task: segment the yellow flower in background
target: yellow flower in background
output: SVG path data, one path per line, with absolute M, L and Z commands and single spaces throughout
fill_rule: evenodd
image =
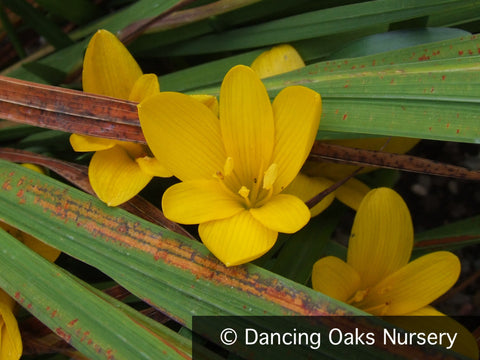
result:
M 9 295 L 2 290 L 0 290 L 0 335 L 1 339 L 0 350 L 0 358 L 3 360 L 17 360 L 21 357 L 23 349 L 22 341 L 17 321 L 14 314 L 16 303 Z
M 304 67 L 305 63 L 294 47 L 287 44 L 283 44 L 274 47 L 271 49 L 262 53 L 252 62 L 251 67 L 261 78 L 265 78 L 285 73 Z
M 346 262 L 334 256 L 327 256 L 314 263 L 312 274 L 312 284 L 313 288 L 331 297 L 349 304 L 376 316 L 394 316 L 405 315 L 438 316 L 443 314 L 428 305 L 442 295 L 454 285 L 459 276 L 461 268 L 459 259 L 451 252 L 439 251 L 428 254 L 409 262 L 413 246 L 413 227 L 409 211 L 403 199 L 394 191 L 388 188 L 379 188 L 370 191 L 363 199 L 356 214 L 349 241 Z M 472 336 L 467 330 L 453 320 L 440 320 L 440 326 L 445 326 L 461 333 L 463 338 L 454 349 L 470 356 L 476 352 L 478 357 L 478 349 Z M 408 328 L 409 322 L 393 322 Z M 427 329 L 432 324 L 420 325 Z M 420 327 L 414 322 L 414 330 Z
M 294 233 L 309 221 L 310 214 L 305 204 L 297 197 L 281 193 L 296 176 L 308 155 L 316 135 L 320 119 L 321 99 L 319 94 L 305 87 L 297 86 L 284 88 L 271 104 L 267 91 L 256 73 L 246 66 L 236 66 L 229 71 L 223 81 L 220 92 L 219 118 L 205 106 L 186 95 L 175 93 L 161 93 L 145 100 L 138 106 L 141 126 L 148 144 L 155 156 L 164 158 L 166 166 L 181 182 L 167 189 L 163 197 L 162 205 L 165 216 L 174 221 L 185 224 L 199 224 L 200 237 L 209 250 L 227 266 L 242 264 L 260 257 L 272 247 L 276 240 L 279 232 Z
M 347 261 L 331 256 L 320 259 L 313 265 L 312 282 L 314 289 L 375 315 L 406 315 L 422 309 L 448 290 L 457 280 L 460 273 L 460 262 L 454 254 L 446 251 L 433 252 L 409 262 L 413 246 L 413 227 L 409 211 L 402 198 L 394 191 L 388 188 L 378 188 L 369 192 L 362 201 L 355 217 L 348 246 Z
M 89 179 L 92 187 L 99 198 L 110 206 L 115 206 L 127 201 L 140 192 L 154 176 L 167 177 L 173 176 L 159 161 L 152 156 L 147 146 L 140 144 L 94 137 L 76 134 L 72 134 L 70 138 L 71 144 L 75 151 L 84 152 L 96 151 L 89 165 Z M 160 89 L 157 76 L 153 74 L 144 74 L 137 63 L 122 43 L 112 34 L 105 30 L 99 30 L 90 41 L 85 54 L 82 79 L 83 91 L 138 102 L 149 96 L 159 93 Z
M 284 193 L 293 194 L 306 202 L 315 196 L 351 174 L 358 166 L 328 163 L 307 162 L 302 171 L 286 189 Z M 261 78 L 265 78 L 299 69 L 305 66 L 304 61 L 296 50 L 291 45 L 283 44 L 274 47 L 258 56 L 253 62 L 251 66 Z M 380 150 L 393 153 L 405 153 L 418 143 L 419 139 L 381 137 L 376 138 L 335 140 L 323 141 L 325 142 L 355 148 L 374 150 Z M 328 207 L 335 198 L 353 209 L 357 210 L 361 201 L 370 189 L 367 185 L 356 179 L 352 178 L 326 197 L 311 209 L 312 216 L 316 216 Z M 370 171 L 374 168 L 366 169 L 361 172 Z

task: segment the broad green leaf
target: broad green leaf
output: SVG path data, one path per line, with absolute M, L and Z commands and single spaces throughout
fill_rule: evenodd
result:
M 373 24 L 386 24 L 435 14 L 461 10 L 469 10 L 473 13 L 478 10 L 479 4 L 474 1 L 466 1 L 444 0 L 440 1 L 430 0 L 421 2 L 410 0 L 392 0 L 390 1 L 370 1 L 309 12 L 217 34 L 207 35 L 192 41 L 165 48 L 165 55 L 186 55 L 210 53 L 232 50 L 245 49 L 274 44 L 282 43 L 358 30 L 369 27 Z
M 118 209 L 108 208 L 96 199 L 59 182 L 11 163 L 0 161 L 0 202 L 0 219 L 85 262 L 95 267 L 140 298 L 190 328 L 193 315 L 365 315 L 361 311 L 327 297 L 316 291 L 250 264 L 230 268 L 226 268 L 213 257 L 203 245 L 170 232 Z M 46 261 L 32 260 L 32 267 L 15 266 L 19 258 L 31 260 L 25 254 L 27 248 L 15 248 L 15 253 L 3 252 L 0 256 L 3 275 L 13 268 L 23 269 L 13 277 L 5 276 L 0 282 L 9 292 L 25 298 L 28 306 L 30 299 L 25 293 L 27 284 L 20 276 L 31 276 L 38 273 L 37 267 L 45 266 Z M 56 276 L 60 282 L 66 277 L 63 272 L 59 271 L 38 286 L 52 292 L 54 299 L 61 299 L 57 291 L 70 298 L 74 289 L 56 288 L 51 282 Z M 368 359 L 382 351 L 376 347 L 363 347 L 358 350 L 358 357 Z M 128 338 L 143 350 L 142 344 L 149 343 L 152 337 L 137 333 Z M 38 316 L 42 319 L 51 315 L 45 308 L 57 309 L 58 305 L 52 302 L 38 308 Z M 108 326 L 116 330 L 105 336 L 114 336 L 118 330 L 111 322 L 105 320 L 98 323 L 99 333 L 108 332 L 104 327 Z M 397 358 L 409 358 L 408 347 L 398 349 Z M 82 307 L 83 311 L 92 311 L 91 307 Z M 67 324 L 77 317 L 67 317 Z M 445 352 L 441 349 L 428 352 Z
M 188 350 L 188 346 L 181 337 L 168 328 L 155 325 L 155 331 L 165 334 L 165 338 L 156 335 L 146 327 L 151 321 L 138 313 L 133 316 L 133 309 L 127 311 L 127 307 L 112 298 L 107 297 L 74 277 L 62 269 L 50 263 L 2 230 L 0 230 L 0 272 L 5 275 L 0 277 L 0 287 L 9 293 L 13 298 L 41 321 L 50 327 L 52 331 L 86 355 L 94 359 L 138 359 L 141 353 L 142 358 L 156 360 L 161 352 L 167 359 L 187 359 L 189 354 L 175 347 L 176 342 Z
M 456 38 L 463 36 L 467 37 L 471 34 L 464 30 L 452 28 L 425 28 L 423 29 L 413 29 L 392 31 L 373 35 L 362 38 L 347 45 L 329 56 L 328 60 L 347 58 L 351 58 L 370 55 L 390 51 L 416 46 L 422 44 L 426 44 Z
M 478 143 L 480 139 L 480 101 L 477 95 L 480 91 L 480 56 L 478 52 L 480 41 L 476 36 L 462 38 L 357 58 L 330 61 L 313 64 L 301 69 L 285 74 L 265 79 L 264 82 L 272 98 L 287 85 L 304 85 L 322 94 L 323 110 L 319 133 L 319 137 L 323 131 L 358 133 Z M 195 90 L 194 93 L 218 94 L 219 86 Z
M 137 296 L 181 323 L 191 327 L 191 315 L 205 315 L 324 314 L 330 311 L 350 313 L 362 313 L 355 309 L 327 298 L 321 294 L 294 282 L 280 277 L 252 265 L 227 268 L 211 255 L 203 245 L 161 228 L 117 208 L 110 208 L 95 198 L 40 174 L 1 160 L 0 165 L 0 200 L 3 206 L 0 210 L 0 219 L 97 268 Z M 273 280 L 276 284 L 273 293 L 271 286 Z

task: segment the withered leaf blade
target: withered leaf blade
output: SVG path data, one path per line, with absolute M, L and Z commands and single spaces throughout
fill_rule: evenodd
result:
M 136 103 L 118 99 L 86 93 L 79 91 L 46 85 L 0 76 L 0 118 L 16 122 L 73 133 L 137 142 L 145 142 L 138 119 Z
M 338 145 L 316 142 L 312 149 L 309 159 L 315 161 L 323 161 L 370 167 L 386 168 L 425 174 L 468 180 L 480 181 L 480 172 L 472 171 L 462 167 L 438 162 L 431 160 L 410 155 L 388 153 L 379 151 L 351 148 Z
M 141 130 L 138 118 L 136 103 L 108 97 L 20 80 L 0 76 L 0 117 L 15 122 L 68 132 L 134 142 L 145 143 L 145 139 Z M 353 165 L 395 169 L 412 172 L 476 181 L 480 181 L 480 173 L 457 166 L 445 164 L 422 158 L 409 155 L 387 153 L 369 150 L 349 148 L 338 145 L 328 144 L 316 141 L 311 151 L 310 160 L 336 162 Z
M 23 150 L 8 148 L 0 148 L 0 158 L 10 161 L 20 163 L 30 163 L 43 166 L 53 171 L 86 192 L 94 195 L 94 192 L 90 185 L 88 178 L 88 170 L 86 166 L 75 164 Z M 195 239 L 191 234 L 178 224 L 167 219 L 158 208 L 140 196 L 136 196 L 127 202 L 119 206 L 131 213 L 151 222 L 192 239 Z

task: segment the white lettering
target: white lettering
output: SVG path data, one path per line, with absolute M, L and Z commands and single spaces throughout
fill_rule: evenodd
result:
M 246 328 L 245 331 L 245 344 L 247 345 L 251 345 L 255 344 L 258 340 L 258 332 L 254 329 L 250 328 Z M 252 331 L 253 332 L 255 337 L 253 341 L 249 340 L 249 335 Z

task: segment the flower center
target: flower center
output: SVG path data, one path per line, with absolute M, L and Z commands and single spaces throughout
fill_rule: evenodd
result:
M 386 315 L 390 302 L 379 303 L 375 305 L 371 305 L 369 306 L 364 303 L 364 299 L 368 294 L 370 290 L 369 288 L 365 289 L 357 290 L 351 298 L 347 300 L 347 303 L 360 309 L 368 313 L 379 316 Z
M 248 183 L 242 182 L 234 169 L 234 161 L 232 157 L 227 157 L 225 162 L 223 171 L 217 171 L 214 177 L 217 178 L 224 188 L 226 190 L 240 197 L 242 201 L 247 209 L 252 208 L 259 207 L 263 205 L 270 199 L 273 194 L 273 186 L 278 176 L 278 165 L 274 163 L 269 166 L 265 172 L 259 171 L 258 175 Z

